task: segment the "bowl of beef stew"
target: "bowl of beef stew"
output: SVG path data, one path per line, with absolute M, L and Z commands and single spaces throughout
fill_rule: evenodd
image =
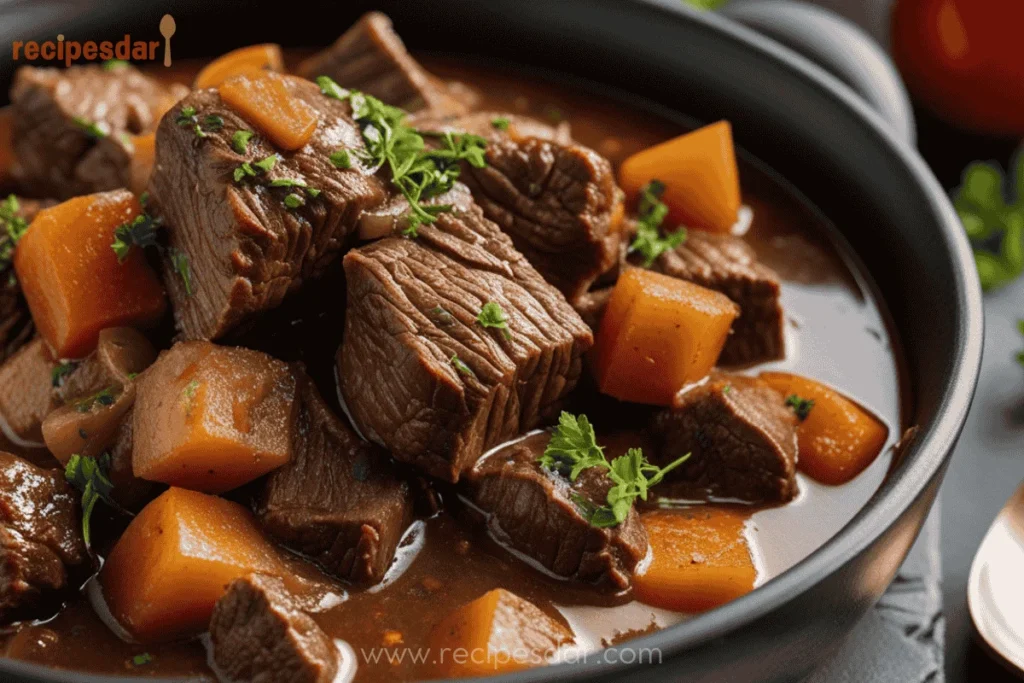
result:
M 174 65 L 107 62 L 56 68 L 4 63 L 11 84 L 5 169 L 0 415 L 0 673 L 16 680 L 108 680 L 125 676 L 202 680 L 404 681 L 494 676 L 509 680 L 797 680 L 832 650 L 891 580 L 928 512 L 971 398 L 980 355 L 980 293 L 955 215 L 920 159 L 847 89 L 799 57 L 726 21 L 654 2 L 318 4 L 280 19 L 273 36 L 229 3 L 124 7 L 116 26 L 96 13 L 72 21 L 84 33 L 155 29 L 164 11 L 174 16 Z

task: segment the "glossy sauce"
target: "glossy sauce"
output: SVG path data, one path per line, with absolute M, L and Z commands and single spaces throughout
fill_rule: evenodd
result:
M 870 409 L 889 426 L 889 441 L 881 456 L 857 478 L 842 487 L 821 486 L 799 474 L 800 496 L 785 507 L 749 509 L 748 540 L 763 583 L 802 560 L 841 529 L 871 497 L 887 473 L 893 444 L 903 429 L 903 402 L 910 399 L 903 386 L 898 353 L 884 313 L 865 276 L 838 241 L 837 232 L 786 184 L 748 158 L 741 163 L 744 203 L 752 209 L 753 222 L 746 236 L 763 261 L 783 277 L 782 303 L 787 315 L 787 359 L 748 370 L 784 369 L 827 382 Z M 556 580 L 528 566 L 487 538 L 474 516 L 451 490 L 440 491 L 446 511 L 418 522 L 406 536 L 386 585 L 363 591 L 338 586 L 348 597 L 331 607 L 325 603 L 313 616 L 331 636 L 350 644 L 357 662 L 356 681 L 392 681 L 431 677 L 431 666 L 412 660 L 430 657 L 425 645 L 432 625 L 455 608 L 498 586 L 512 591 L 574 627 L 578 646 L 589 651 L 681 621 L 689 616 L 649 607 L 622 595 L 601 594 L 589 586 Z M 685 131 L 689 127 L 607 98 L 581 94 L 525 75 L 430 58 L 425 65 L 444 78 L 460 80 L 482 93 L 481 108 L 508 111 L 570 122 L 574 137 L 617 164 L 632 153 Z M 145 647 L 123 643 L 97 618 L 85 600 L 75 602 L 47 624 L 13 626 L 0 641 L 8 656 L 69 668 L 125 674 L 212 677 L 201 642 Z M 232 341 L 251 345 L 285 360 L 305 362 L 326 397 L 336 397 L 333 363 L 344 323 L 338 304 L 344 297 L 340 264 L 321 281 L 306 288 L 300 298 L 265 316 L 254 329 Z M 651 413 L 646 407 L 622 405 L 584 390 L 571 399 L 570 409 L 587 412 L 612 457 L 637 444 L 635 431 Z M 130 659 L 143 651 L 153 656 L 144 669 L 134 669 Z

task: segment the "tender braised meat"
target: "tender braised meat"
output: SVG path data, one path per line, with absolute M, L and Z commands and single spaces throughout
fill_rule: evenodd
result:
M 795 472 L 797 445 L 794 414 L 785 405 L 781 395 L 759 379 L 716 372 L 707 382 L 681 394 L 671 408 L 661 411 L 653 419 L 647 434 L 653 446 L 650 457 L 656 464 L 664 465 L 687 453 L 691 454 L 688 461 L 667 475 L 658 494 L 691 499 L 706 497 L 736 499 L 751 502 L 788 502 L 798 493 Z
M 613 291 L 613 287 L 606 287 L 604 288 L 592 290 L 585 293 L 573 302 L 573 307 L 581 317 L 586 324 L 596 333 L 605 309 Z
M 16 617 L 41 614 L 34 612 L 49 597 L 68 586 L 69 576 L 88 561 L 88 552 L 81 537 L 78 499 L 59 470 L 44 470 L 10 454 L 0 452 L 0 624 Z
M 270 576 L 256 574 L 234 581 L 216 605 L 211 618 L 209 630 L 212 646 L 212 659 L 225 678 L 236 683 L 331 683 L 337 674 L 339 653 L 333 642 L 308 615 L 298 610 L 281 580 Z
M 544 281 L 495 224 L 485 219 L 464 186 L 460 185 L 436 201 L 453 204 L 455 211 L 441 213 L 436 223 L 420 228 L 418 239 L 389 237 L 349 252 L 343 261 L 348 284 L 345 335 L 338 356 L 340 387 L 351 416 L 364 436 L 385 446 L 396 459 L 413 463 L 439 478 L 454 482 L 484 451 L 530 429 L 551 415 L 579 378 L 583 353 L 592 345 L 592 334 L 558 291 Z M 483 327 L 476 319 L 488 301 L 499 305 L 508 324 L 507 330 Z
M 268 476 L 258 513 L 263 526 L 284 545 L 314 560 L 330 573 L 353 581 L 375 583 L 381 580 L 392 560 L 401 537 L 412 517 L 412 502 L 408 486 L 394 476 L 386 451 L 361 440 L 346 423 L 331 412 L 311 380 L 302 373 L 300 377 L 300 402 L 292 461 Z
M 495 111 L 476 111 L 461 115 L 440 115 L 431 111 L 425 111 L 408 117 L 410 124 L 420 130 L 434 132 L 468 133 L 481 136 L 492 142 L 505 139 L 524 140 L 531 138 L 536 138 L 567 146 L 574 144 L 570 124 L 564 121 L 554 126 L 531 117 L 511 113 Z
M 27 304 L 15 277 L 12 258 L 3 256 L 6 249 L 14 249 L 9 245 L 11 222 L 20 220 L 29 225 L 39 210 L 48 206 L 51 202 L 17 198 L 12 202 L 9 198 L 0 202 L 0 364 L 33 337 L 35 330 Z
M 53 370 L 57 364 L 41 337 L 37 337 L 19 350 L 0 366 L 0 417 L 6 424 L 5 433 L 27 444 L 42 444 L 41 424 L 45 417 L 58 406 L 59 402 L 53 390 Z
M 319 120 L 311 141 L 292 153 L 273 148 L 262 134 L 250 140 L 243 155 L 231 146 L 234 132 L 255 128 L 223 103 L 216 89 L 193 92 L 165 117 L 157 130 L 155 167 L 149 183 L 154 211 L 163 218 L 169 234 L 170 253 L 187 258 L 193 294 L 189 294 L 172 258 L 165 259 L 166 278 L 177 324 L 187 339 L 216 339 L 255 314 L 278 306 L 288 292 L 298 289 L 305 279 L 319 275 L 347 244 L 361 212 L 386 200 L 386 183 L 355 161 L 349 170 L 336 169 L 328 159 L 335 150 L 363 148 L 362 134 L 349 116 L 350 105 L 322 95 L 315 84 L 293 77 L 283 77 L 289 94 L 314 108 Z M 183 107 L 193 107 L 201 120 L 209 116 L 221 116 L 224 126 L 197 137 L 193 127 L 175 123 Z M 288 209 L 284 198 L 296 192 L 296 187 L 270 187 L 272 181 L 285 179 L 301 182 L 320 192 L 315 198 L 305 191 L 305 205 Z M 244 163 L 252 164 L 275 154 L 279 157 L 272 169 L 234 179 L 233 174 Z
M 154 128 L 162 115 L 188 91 L 183 86 L 162 84 L 129 66 L 108 70 L 96 64 L 65 69 L 23 67 L 17 70 L 11 92 L 14 119 L 13 142 L 18 166 L 16 170 L 20 185 L 31 195 L 63 198 L 126 187 L 131 183 L 132 144 L 123 137 L 144 133 Z
M 784 357 L 784 314 L 779 300 L 780 284 L 778 276 L 770 269 L 757 262 L 754 250 L 740 238 L 692 230 L 685 242 L 674 250 L 663 253 L 653 265 L 653 269 L 723 293 L 740 306 L 741 314 L 733 324 L 731 334 L 719 359 L 721 365 L 743 365 L 780 359 Z
M 582 581 L 604 583 L 616 589 L 629 587 L 633 569 L 648 551 L 648 539 L 636 511 L 631 509 L 626 521 L 615 527 L 601 528 L 592 526 L 579 507 L 583 500 L 597 507 L 605 505 L 612 482 L 601 468 L 588 468 L 573 482 L 540 466 L 538 460 L 550 438 L 550 433 L 542 432 L 527 437 L 484 458 L 466 475 L 473 503 L 488 515 L 488 526 L 496 539 L 529 557 L 556 575 Z
M 425 109 L 444 114 L 456 114 L 465 112 L 466 108 L 442 82 L 424 70 L 420 64 L 409 55 L 400 37 L 396 34 L 388 17 L 380 12 L 371 12 L 366 14 L 332 45 L 301 63 L 296 73 L 312 80 L 324 74 L 343 87 L 362 91 L 388 103 L 412 112 Z

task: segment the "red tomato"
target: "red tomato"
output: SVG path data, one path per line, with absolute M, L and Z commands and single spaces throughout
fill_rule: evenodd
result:
M 909 87 L 917 99 L 951 123 L 977 131 L 1001 135 L 1024 136 L 1024 49 L 1021 44 L 1021 31 L 1024 26 L 1024 0 L 897 0 L 892 13 L 892 53 Z

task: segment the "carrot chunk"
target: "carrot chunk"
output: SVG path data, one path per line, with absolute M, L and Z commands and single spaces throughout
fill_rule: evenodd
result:
M 155 132 L 144 135 L 132 136 L 130 140 L 133 151 L 130 170 L 130 188 L 133 193 L 140 196 L 146 191 L 155 160 Z
M 719 293 L 676 278 L 639 268 L 629 268 L 615 286 L 600 324 L 591 358 L 600 391 L 625 401 L 668 406 L 680 389 L 706 376 L 715 364 L 739 309 L 731 300 Z
M 561 646 L 574 640 L 570 630 L 533 604 L 504 589 L 495 589 L 457 609 L 433 628 L 431 635 L 431 647 L 438 653 L 436 674 L 463 677 L 492 675 L 496 673 L 514 671 L 542 664 Z
M 305 102 L 291 94 L 286 85 L 286 77 L 267 71 L 258 74 L 245 74 L 233 77 L 218 85 L 218 91 L 223 101 L 260 130 L 279 148 L 289 151 L 299 149 L 309 141 L 318 126 L 316 112 Z
M 726 121 L 720 121 L 639 152 L 624 161 L 619 170 L 620 185 L 630 198 L 635 199 L 645 185 L 653 180 L 659 180 L 666 186 L 662 199 L 669 208 L 669 223 L 685 225 L 714 232 L 729 232 L 737 220 L 741 201 L 738 171 L 730 124 Z
M 110 612 L 132 636 L 141 642 L 164 641 L 197 634 L 206 629 L 215 605 L 232 581 L 254 572 L 283 575 L 283 563 L 269 542 L 263 537 L 250 513 L 240 505 L 214 496 L 172 487 L 147 505 L 129 525 L 109 555 L 100 574 L 100 584 Z
M 698 509 L 654 511 L 640 515 L 647 532 L 651 549 L 651 561 L 644 573 L 634 576 L 633 590 L 637 599 L 645 604 L 683 612 L 700 612 L 722 605 L 753 590 L 757 575 L 744 534 L 747 515 L 730 509 L 696 508 Z
M 14 262 L 17 275 L 36 326 L 58 358 L 81 358 L 95 350 L 100 330 L 108 327 L 145 326 L 160 320 L 166 305 L 164 290 L 139 249 L 133 250 L 124 262 L 119 262 L 111 247 L 116 229 L 142 212 L 138 201 L 128 190 L 118 190 L 75 198 L 39 212 L 16 248 Z
M 237 49 L 227 53 L 212 61 L 203 68 L 196 77 L 194 84 L 194 89 L 199 89 L 216 87 L 232 76 L 258 74 L 262 71 L 284 72 L 282 53 L 279 46 L 275 44 L 258 44 Z
M 296 409 L 296 380 L 290 366 L 254 350 L 217 346 L 208 342 L 183 342 L 163 354 L 139 379 L 133 419 L 133 469 L 136 477 L 214 494 L 227 491 L 253 480 L 290 461 Z
M 813 401 L 813 406 L 797 406 L 799 420 L 797 427 L 799 454 L 797 465 L 798 469 L 817 481 L 830 485 L 841 485 L 853 479 L 871 464 L 880 453 L 888 437 L 888 427 L 868 411 L 836 391 L 816 381 L 796 375 L 777 372 L 761 373 L 760 378 L 786 397 L 788 402 L 797 403 L 800 399 Z

